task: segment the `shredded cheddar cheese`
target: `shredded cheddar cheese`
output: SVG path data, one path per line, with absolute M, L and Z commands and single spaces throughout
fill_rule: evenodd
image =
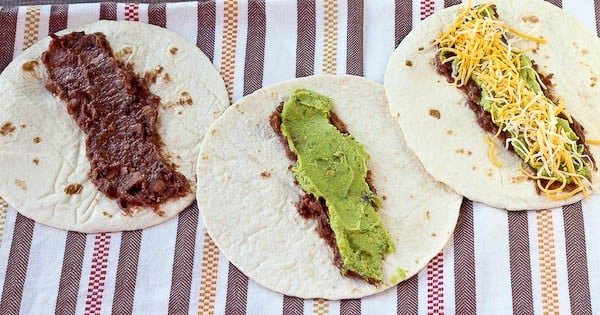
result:
M 480 105 L 491 114 L 492 120 L 499 129 L 492 139 L 485 137 L 490 147 L 489 158 L 496 166 L 503 167 L 494 154 L 494 141 L 502 131 L 511 136 L 506 141 L 529 167 L 520 166 L 522 172 L 536 181 L 537 188 L 551 199 L 561 200 L 582 192 L 586 197 L 590 188 L 589 173 L 592 163 L 590 157 L 585 155 L 570 127 L 566 127 L 560 121 L 572 122 L 562 100 L 552 101 L 543 94 L 544 85 L 538 74 L 533 70 L 529 59 L 523 59 L 525 51 L 516 48 L 515 44 L 522 40 L 528 40 L 543 44 L 547 40 L 522 33 L 498 20 L 492 10 L 492 4 L 486 4 L 473 7 L 469 3 L 452 24 L 436 41 L 441 63 L 452 63 L 454 85 L 463 86 L 471 79 L 482 89 L 482 98 Z M 533 78 L 541 88 L 533 88 L 523 76 L 523 71 L 534 76 Z M 600 140 L 589 140 L 585 143 L 600 143 Z M 575 188 L 564 189 L 571 182 Z

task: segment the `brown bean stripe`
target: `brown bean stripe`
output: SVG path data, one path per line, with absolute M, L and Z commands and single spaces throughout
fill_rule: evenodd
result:
M 531 271 L 530 252 L 529 230 L 528 223 L 528 211 L 510 211 L 508 216 L 509 245 L 511 286 L 513 313 L 518 314 L 534 314 L 533 306 L 532 283 Z
M 197 33 L 197 41 L 196 45 L 206 54 L 208 58 L 212 61 L 214 57 L 215 41 L 216 8 L 216 5 L 214 1 L 198 2 L 198 11 L 197 16 L 198 20 Z
M 113 299 L 112 310 L 112 314 L 131 314 L 133 311 L 133 304 L 134 300 L 138 265 L 140 249 L 142 234 L 142 230 L 122 232 L 117 269 Z
M 398 315 L 411 314 L 418 314 L 418 307 L 419 303 L 418 296 L 418 274 L 415 274 L 414 276 L 402 282 L 397 285 L 396 289 L 397 303 L 396 301 L 397 313 Z
M 34 221 L 18 213 L 17 213 L 7 265 L 0 304 L 0 311 L 4 314 L 19 314 L 22 300 L 23 290 L 26 278 L 31 246 L 35 224 Z
M 102 2 L 100 6 L 100 13 L 99 18 L 102 20 L 116 20 L 117 18 L 117 4 L 114 2 Z
M 364 17 L 364 0 L 348 0 L 347 17 L 347 48 L 346 73 L 359 76 L 362 76 L 364 67 L 363 62 L 363 57 Z
M 173 261 L 172 275 L 170 292 L 168 314 L 184 314 L 188 312 L 189 308 L 192 281 L 197 230 L 198 224 L 198 208 L 195 202 L 179 214 Z
M 148 20 L 149 24 L 158 25 L 156 26 L 166 27 L 166 3 L 150 3 L 148 6 Z
M 395 0 L 395 45 L 396 47 L 406 36 L 412 29 L 412 1 L 400 0 Z
M 315 53 L 316 29 L 316 7 L 315 0 L 307 0 L 297 4 L 297 34 L 296 57 L 296 77 L 302 77 L 309 76 L 314 74 Z
M 18 15 L 18 7 L 8 8 L 0 8 L 0 41 L 3 45 L 0 45 L 0 72 L 2 72 L 7 65 L 12 61 L 13 57 L 13 53 L 16 34 L 16 30 Z
M 458 314 L 474 314 L 476 311 L 476 292 L 475 269 L 474 238 L 473 205 L 471 200 L 463 198 L 459 216 L 453 239 L 454 245 L 454 249 L 455 309 Z
M 565 237 L 565 242 L 567 265 L 569 296 L 572 314 L 592 314 L 590 294 L 589 280 L 584 219 L 581 201 L 564 207 L 563 208 L 563 214 Z
M 55 309 L 55 313 L 67 315 L 76 313 L 76 309 L 78 294 L 81 278 L 87 236 L 83 233 L 73 232 L 68 232 L 66 240 L 61 273 Z

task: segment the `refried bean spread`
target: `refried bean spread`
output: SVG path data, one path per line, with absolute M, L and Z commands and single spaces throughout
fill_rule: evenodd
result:
M 86 145 L 86 154 L 91 166 L 89 173 L 91 181 L 107 196 L 116 200 L 126 213 L 131 213 L 133 207 L 150 207 L 157 211 L 158 205 L 168 200 L 185 196 L 190 190 L 186 177 L 175 170 L 175 166 L 160 155 L 161 139 L 156 126 L 160 98 L 149 91 L 146 80 L 136 75 L 130 65 L 117 61 L 106 38 L 102 33 L 86 34 L 82 32 L 74 32 L 60 37 L 53 35 L 47 51 L 42 56 L 42 60 L 47 70 L 48 78 L 45 87 L 65 102 L 69 113 L 87 136 Z

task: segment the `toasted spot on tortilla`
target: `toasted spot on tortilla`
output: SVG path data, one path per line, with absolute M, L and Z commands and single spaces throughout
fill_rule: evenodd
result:
M 430 212 L 428 209 L 425 214 L 427 220 L 431 219 L 430 218 Z
M 420 47 L 419 46 L 418 51 L 422 51 L 426 48 L 423 47 Z
M 211 135 L 215 135 L 217 132 L 217 130 L 216 129 L 212 129 L 210 132 Z
M 39 64 L 37 60 L 31 60 L 24 63 L 23 62 L 22 69 L 25 71 L 35 71 L 38 65 Z
M 169 73 L 165 73 L 163 77 L 163 81 L 168 82 L 172 81 L 171 80 L 171 78 L 169 74 Z
M 166 212 L 165 214 L 165 211 L 159 211 L 155 213 L 159 214 L 157 215 L 161 217 L 165 216 Z
M 169 50 L 169 51 L 172 55 L 176 55 L 179 49 L 176 47 L 171 47 Z
M 121 58 L 127 55 L 129 55 L 133 53 L 133 49 L 131 47 L 127 46 L 126 46 L 122 48 L 122 49 L 115 53 L 115 57 L 117 58 Z
M 488 168 L 487 170 L 486 168 L 486 174 L 488 177 L 492 177 L 493 175 L 493 170 Z
M 598 79 L 597 77 L 591 77 L 590 80 L 591 82 L 590 87 L 595 87 L 597 83 Z
M 37 144 L 41 142 L 43 140 L 39 137 L 35 137 L 32 139 L 33 143 Z
M 178 111 L 178 115 L 182 115 L 182 111 Z
M 462 149 L 459 149 L 455 150 L 455 153 L 460 154 L 464 154 L 465 150 L 461 148 Z
M 454 133 L 454 131 L 450 129 L 449 131 L 448 129 L 446 133 L 449 135 L 453 135 Z
M 264 178 L 268 178 L 271 177 L 271 173 L 267 171 L 262 171 L 264 172 L 261 172 L 260 176 Z
M 12 134 L 16 129 L 12 122 L 5 122 L 0 128 L 0 135 L 2 136 L 6 136 Z
M 102 211 L 102 214 L 107 217 L 112 218 L 113 216 L 113 215 L 105 211 Z
M 387 196 L 385 195 L 383 195 L 382 198 L 382 200 L 387 200 Z
M 188 104 L 186 105 L 191 105 L 193 104 L 193 100 L 190 94 L 186 91 L 182 91 L 179 95 L 179 97 L 178 104 L 183 105 Z
M 27 125 L 25 124 L 21 124 L 20 127 L 22 128 L 26 128 Z
M 437 237 L 437 234 L 435 233 L 431 233 L 432 238 L 433 237 Z
M 23 180 L 19 179 L 15 179 L 15 185 L 25 191 L 27 191 L 28 188 L 26 182 Z
M 406 60 L 405 64 L 407 65 L 405 66 L 411 67 L 413 66 L 413 62 L 410 60 Z
M 474 153 L 470 150 L 468 150 L 467 152 L 467 156 L 468 154 L 469 156 L 473 154 Z
M 581 52 L 584 56 L 585 55 L 589 53 L 589 50 L 585 49 L 582 49 Z
M 65 187 L 64 190 L 65 194 L 70 195 L 78 194 L 82 192 L 83 186 L 82 185 L 78 183 L 73 183 L 75 184 L 70 184 Z
M 526 23 L 537 23 L 541 20 L 540 19 L 538 16 L 534 15 L 526 15 L 521 17 L 521 20 Z
M 474 171 L 478 168 L 476 166 L 472 166 L 472 170 Z
M 528 179 L 528 177 L 523 175 L 524 176 L 515 176 L 511 177 L 511 182 L 514 183 L 519 183 L 524 181 Z
M 208 156 L 207 155 L 203 155 L 202 158 L 202 160 L 208 160 Z
M 40 160 L 36 158 L 31 161 L 36 165 L 39 165 Z
M 435 118 L 436 119 L 440 119 L 441 115 L 440 111 L 436 109 L 430 109 L 429 111 L 429 115 Z

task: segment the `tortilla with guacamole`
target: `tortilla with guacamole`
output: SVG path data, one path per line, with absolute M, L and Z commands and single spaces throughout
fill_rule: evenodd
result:
M 579 22 L 556 7 L 543 1 L 501 1 L 462 4 L 439 12 L 417 26 L 398 47 L 391 57 L 385 75 L 386 92 L 390 100 L 390 110 L 403 129 L 408 144 L 432 175 L 468 198 L 496 207 L 511 210 L 542 209 L 568 204 L 590 195 L 598 183 L 595 157 L 599 155 L 600 122 L 596 82 L 600 69 L 595 61 L 600 47 L 599 39 Z
M 284 294 L 307 298 L 341 299 L 362 297 L 382 291 L 415 274 L 442 249 L 452 233 L 457 220 L 462 197 L 432 179 L 405 146 L 399 126 L 389 117 L 385 93 L 381 85 L 360 77 L 323 75 L 297 79 L 263 88 L 244 98 L 226 110 L 210 129 L 201 147 L 197 172 L 198 184 L 197 201 L 207 231 L 227 258 L 243 272 L 263 286 Z

